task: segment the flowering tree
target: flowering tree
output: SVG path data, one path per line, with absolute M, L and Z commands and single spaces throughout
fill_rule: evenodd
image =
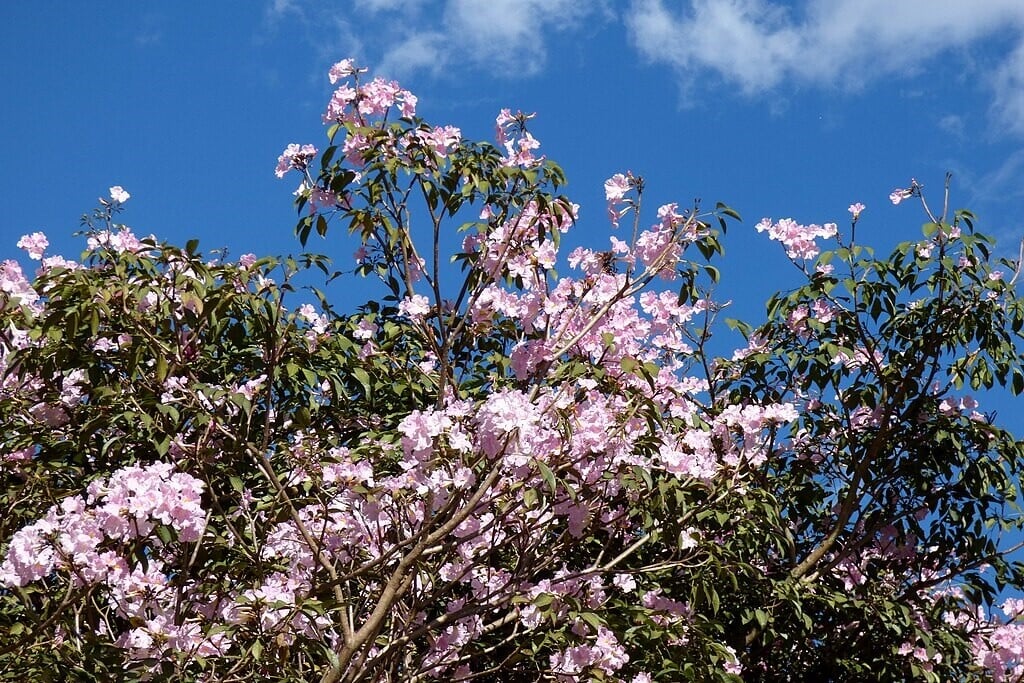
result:
M 560 238 L 576 223 L 577 207 L 559 193 L 563 172 L 540 155 L 525 114 L 503 111 L 497 118 L 498 146 L 464 140 L 454 126 L 435 127 L 415 117 L 416 96 L 345 61 L 332 67 L 327 148 L 290 144 L 278 160 L 277 175 L 298 175 L 299 240 L 347 229 L 358 241 L 356 272 L 381 279 L 387 294 L 353 311 L 335 311 L 323 295 L 305 301 L 297 285 L 318 269 L 334 278 L 323 257 L 213 259 L 145 237 L 116 222 L 129 194 L 117 186 L 85 222 L 88 248 L 80 264 L 52 255 L 38 232 L 18 242 L 41 266 L 30 283 L 16 261 L 4 261 L 0 282 L 0 472 L 5 515 L 0 521 L 0 676 L 28 680 L 614 681 L 999 680 L 1024 673 L 1023 601 L 991 607 L 1000 589 L 1024 589 L 1024 571 L 1010 558 L 1022 445 L 980 412 L 969 393 L 997 385 L 1024 390 L 1020 337 L 1024 306 L 1014 293 L 1015 263 L 993 269 L 988 239 L 974 232 L 970 213 L 930 215 L 923 240 L 880 260 L 853 239 L 863 206 L 855 204 L 848 237 L 835 227 L 766 220 L 757 227 L 782 243 L 805 284 L 769 301 L 768 321 L 757 329 L 734 321 L 748 342 L 730 358 L 714 358 L 708 343 L 721 307 L 708 297 L 730 208 L 665 205 L 644 222 L 642 178 L 618 173 L 605 186 L 613 232 L 606 252 L 577 248 L 567 256 L 572 276 L 556 276 Z M 923 198 L 916 182 L 892 199 Z

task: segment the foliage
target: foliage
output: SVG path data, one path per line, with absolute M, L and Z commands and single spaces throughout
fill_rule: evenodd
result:
M 834 226 L 764 221 L 757 227 L 783 243 L 805 284 L 769 299 L 767 323 L 756 328 L 731 320 L 749 342 L 730 358 L 716 358 L 708 346 L 721 307 L 709 297 L 730 208 L 661 206 L 654 224 L 642 230 L 643 180 L 618 173 L 605 186 L 612 226 L 631 216 L 632 233 L 601 252 L 580 247 L 568 254 L 572 277 L 556 274 L 560 237 L 574 226 L 578 208 L 562 195 L 563 171 L 537 153 L 527 114 L 500 112 L 497 145 L 463 140 L 458 128 L 432 126 L 415 116 L 416 98 L 393 82 L 366 79 L 347 59 L 330 70 L 339 86 L 327 108 L 328 147 L 290 144 L 278 161 L 277 175 L 300 174 L 298 238 L 345 229 L 358 240 L 357 273 L 381 278 L 387 294 L 353 311 L 335 311 L 320 292 L 296 286 L 313 271 L 335 278 L 325 257 L 213 259 L 145 237 L 115 221 L 129 195 L 117 186 L 85 222 L 89 248 L 80 264 L 45 254 L 45 236 L 29 235 L 20 243 L 42 266 L 30 284 L 15 261 L 4 261 L 0 289 L 0 477 L 0 550 L 0 676 L 6 680 L 569 681 L 1001 680 L 1024 666 L 1023 602 L 1010 599 L 993 615 L 1000 592 L 1024 590 L 1024 567 L 1011 560 L 1009 544 L 1019 537 L 1018 481 L 1024 446 L 982 413 L 966 390 L 1024 389 L 1020 336 L 1024 305 L 1015 295 L 1016 263 L 994 269 L 991 241 L 975 231 L 969 212 L 929 217 L 922 242 L 904 244 L 883 260 L 852 238 L 863 207 L 855 204 L 849 239 Z M 916 182 L 893 200 L 923 197 Z

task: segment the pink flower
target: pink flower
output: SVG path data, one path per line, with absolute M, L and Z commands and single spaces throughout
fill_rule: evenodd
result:
M 318 151 L 316 147 L 310 144 L 306 144 L 301 146 L 295 143 L 291 143 L 285 149 L 279 157 L 277 166 L 275 170 L 275 175 L 279 178 L 283 178 L 288 171 L 293 169 L 303 171 L 307 168 L 309 161 L 313 159 Z
M 807 260 L 814 259 L 821 251 L 814 240 L 818 238 L 831 239 L 839 233 L 837 227 L 833 222 L 822 225 L 813 224 L 804 226 L 791 219 L 783 219 L 774 224 L 770 218 L 764 218 L 756 227 L 758 232 L 768 232 L 770 238 L 780 242 L 786 247 L 787 257 L 796 260 Z
M 338 195 L 329 190 L 325 190 L 317 185 L 310 189 L 309 200 L 310 213 L 314 213 L 323 208 L 330 208 L 340 203 Z
M 357 91 L 347 84 L 343 84 L 334 92 L 325 112 L 323 116 L 323 122 L 340 122 L 348 120 L 353 116 L 348 111 L 349 106 L 356 100 L 358 95 Z
M 418 97 L 408 91 L 402 91 L 402 96 L 399 102 L 399 107 L 402 117 L 407 118 L 412 118 L 415 116 L 416 106 L 418 102 Z
M 43 253 L 49 244 L 48 240 L 43 232 L 35 232 L 24 236 L 17 242 L 16 246 L 23 249 L 28 253 L 30 258 L 36 260 L 41 260 Z
M 331 84 L 335 84 L 339 80 L 358 73 L 364 73 L 368 69 L 356 67 L 352 58 L 347 58 L 338 62 L 331 67 L 329 71 L 329 79 Z
M 913 196 L 913 189 L 906 189 L 896 188 L 889 196 L 890 201 L 896 206 L 904 200 Z
M 11 259 L 0 262 L 0 291 L 12 298 L 16 298 L 27 304 L 33 304 L 39 297 L 26 278 L 19 264 Z
M 404 299 L 398 306 L 399 313 L 413 320 L 422 320 L 430 311 L 430 305 L 428 300 L 425 296 L 419 295 L 413 295 Z
M 515 121 L 515 117 L 511 114 L 511 110 L 507 108 L 503 108 L 499 113 L 495 120 L 496 126 L 496 139 L 499 144 L 504 144 L 507 139 L 506 129 L 507 125 Z
M 866 207 L 862 203 L 859 202 L 852 204 L 848 207 L 848 211 L 851 213 L 854 220 L 858 219 L 860 214 Z
M 606 199 L 609 203 L 621 201 L 632 187 L 631 180 L 631 174 L 624 174 L 618 173 L 606 180 L 604 184 Z
M 634 185 L 634 179 L 630 171 L 626 175 L 619 173 L 614 175 L 605 181 L 604 186 L 607 203 L 608 215 L 613 227 L 618 227 L 619 219 L 628 211 L 628 207 L 631 202 L 625 197 Z M 626 208 L 618 208 L 625 203 Z
M 91 250 L 96 250 L 104 247 L 108 248 L 117 253 L 122 253 L 126 251 L 133 252 L 139 252 L 142 248 L 141 242 L 138 239 L 127 226 L 121 226 L 120 232 L 115 233 L 108 230 L 102 230 L 87 238 L 87 247 Z
M 130 194 L 120 186 L 114 186 L 109 188 L 110 196 L 113 201 L 119 203 L 124 203 L 130 198 Z
M 534 156 L 533 151 L 541 145 L 525 128 L 525 122 L 537 114 L 526 114 L 521 111 L 512 114 L 509 109 L 502 109 L 496 119 L 496 136 L 498 143 L 505 148 L 507 155 L 503 160 L 505 166 L 515 166 L 530 167 L 538 165 L 541 160 Z M 515 134 L 519 135 L 518 139 Z
M 1024 600 L 1012 598 L 1008 598 L 1001 604 L 1001 609 L 1009 618 L 1016 618 L 1024 614 Z
M 353 332 L 353 336 L 358 339 L 365 341 L 372 339 L 375 335 L 378 329 L 377 325 L 363 318 L 358 324 L 357 327 Z

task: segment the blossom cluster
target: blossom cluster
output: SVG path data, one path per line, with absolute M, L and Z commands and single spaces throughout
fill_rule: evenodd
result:
M 107 479 L 98 479 L 89 484 L 86 496 L 71 496 L 50 508 L 42 519 L 18 531 L 12 539 L 0 571 L 0 585 L 23 586 L 30 582 L 46 578 L 56 570 L 69 574 L 73 581 L 89 584 L 105 579 L 113 569 L 126 567 L 120 548 L 113 550 L 104 549 L 110 540 L 123 544 L 138 539 L 152 540 L 151 533 L 158 525 L 174 529 L 180 542 L 195 542 L 201 537 L 205 523 L 205 512 L 201 506 L 202 482 L 166 463 L 155 463 L 145 467 L 133 466 L 116 471 Z
M 526 128 L 526 121 L 533 118 L 536 114 L 525 114 L 521 111 L 513 114 L 510 109 L 502 109 L 496 119 L 496 137 L 498 144 L 504 148 L 506 155 L 503 161 L 508 166 L 516 166 L 527 168 L 539 165 L 544 157 L 537 158 L 533 151 L 539 148 L 540 144 Z
M 765 218 L 756 225 L 757 232 L 767 232 L 770 238 L 780 242 L 785 246 L 787 255 L 790 259 L 807 261 L 816 258 L 820 252 L 820 248 L 816 242 L 817 238 L 832 239 L 838 234 L 837 226 L 833 223 L 802 225 L 791 219 L 782 219 L 775 223 L 769 218 Z
M 289 170 L 296 170 L 303 172 L 307 169 L 310 161 L 315 157 L 318 152 L 317 148 L 310 144 L 301 145 L 294 143 L 290 143 L 285 149 L 279 157 L 275 173 L 278 178 L 283 178 Z
M 173 428 L 163 461 L 120 468 L 89 482 L 12 535 L 4 550 L 0 587 L 86 587 L 100 635 L 136 660 L 260 659 L 257 646 L 328 659 L 367 671 L 390 657 L 408 679 L 468 679 L 481 672 L 479 656 L 524 638 L 540 645 L 533 663 L 550 679 L 653 683 L 644 642 L 684 658 L 699 651 L 720 674 L 743 674 L 739 656 L 688 590 L 707 567 L 773 572 L 758 559 L 723 559 L 746 520 L 734 516 L 753 486 L 791 460 L 817 474 L 840 460 L 825 436 L 805 429 L 808 415 L 843 421 L 847 441 L 869 435 L 883 423 L 882 407 L 846 402 L 848 387 L 896 362 L 864 340 L 839 339 L 816 361 L 837 383 L 835 403 L 797 387 L 790 393 L 723 390 L 722 364 L 706 363 L 707 325 L 720 306 L 707 294 L 647 289 L 656 278 L 699 277 L 686 250 L 718 246 L 710 227 L 677 203 L 664 203 L 648 230 L 637 229 L 629 242 L 611 235 L 607 251 L 577 247 L 568 256 L 569 270 L 558 276 L 558 239 L 575 225 L 579 207 L 536 186 L 539 142 L 525 128 L 531 116 L 504 108 L 496 118 L 498 155 L 488 146 L 487 197 L 459 253 L 469 272 L 457 304 L 441 300 L 440 273 L 430 272 L 403 225 L 387 226 L 374 253 L 365 237 L 357 258 L 395 273 L 394 298 L 347 320 L 305 302 L 285 316 L 279 289 L 251 253 L 207 278 L 208 265 L 179 255 L 145 265 L 96 300 L 156 325 L 116 326 L 98 312 L 83 358 L 118 381 L 147 393 Z M 429 203 L 440 170 L 456 170 L 446 191 L 479 197 L 462 169 L 460 129 L 415 121 L 416 97 L 391 80 L 359 81 L 363 69 L 344 59 L 328 72 L 336 90 L 323 118 L 346 136 L 315 179 L 309 169 L 319 151 L 311 145 L 290 144 L 277 160 L 276 175 L 299 171 L 310 209 L 346 212 L 368 231 L 364 204 L 380 207 L 381 185 L 336 192 L 338 168 L 346 183 L 420 182 Z M 2 395 L 25 401 L 18 418 L 29 434 L 67 434 L 79 412 L 102 412 L 106 396 L 82 368 L 12 381 L 8 358 L 48 339 L 13 324 L 0 332 Z M 922 555 L 918 537 L 889 525 L 825 557 L 809 588 L 867 592 L 874 573 L 897 580 L 893 569 Z M 818 291 L 781 311 L 778 336 L 802 344 L 852 314 Z M 1023 647 L 1018 624 L 973 623 L 977 663 L 998 673 L 1018 668 Z M 0 313 L 13 301 L 23 322 L 69 305 L 52 292 L 36 291 L 15 261 L 0 264 Z M 111 223 L 89 235 L 93 275 L 117 273 L 106 264 L 141 261 L 149 244 Z M 764 219 L 756 228 L 781 243 L 794 261 L 813 260 L 837 227 Z M 620 172 L 603 185 L 612 225 L 640 205 L 641 178 Z M 46 235 L 33 232 L 17 244 L 45 270 L 75 266 L 45 255 Z M 18 440 L 0 466 L 26 469 L 47 447 Z M 974 399 L 943 397 L 935 402 L 939 416 L 976 418 Z M 925 668 L 942 664 L 929 649 L 912 639 L 892 646 Z M 778 340 L 753 333 L 733 361 L 768 352 Z M 248 327 L 249 304 L 274 318 L 265 328 Z M 129 194 L 115 185 L 105 206 L 114 210 Z M 130 442 L 121 426 L 104 425 L 104 437 Z M 76 620 L 64 619 L 67 637 L 84 637 Z M 1024 608 L 1009 601 L 1003 609 L 1012 623 Z M 650 519 L 665 500 L 672 519 Z M 391 173 L 367 172 L 382 157 Z M 1002 287 L 1001 274 L 991 273 L 988 287 Z M 848 209 L 857 221 L 865 207 L 857 202 Z
M 410 92 L 401 88 L 397 82 L 378 77 L 365 84 L 357 84 L 354 88 L 347 80 L 334 91 L 322 119 L 326 123 L 349 123 L 355 125 L 366 125 L 366 116 L 385 116 L 392 106 L 397 106 L 400 114 L 404 118 L 415 117 L 417 97 Z M 329 74 L 331 83 L 335 84 L 341 79 L 356 76 L 363 71 L 353 65 L 352 60 L 344 60 L 331 67 Z
M 605 181 L 604 185 L 606 200 L 608 204 L 608 214 L 613 227 L 618 227 L 619 221 L 631 205 L 631 201 L 627 197 L 628 192 L 634 187 L 636 182 L 631 173 L 627 172 L 626 174 L 618 173 Z

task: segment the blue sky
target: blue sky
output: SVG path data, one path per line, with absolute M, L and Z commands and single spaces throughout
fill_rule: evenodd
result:
M 495 114 L 503 107 L 539 112 L 532 131 L 571 179 L 566 192 L 582 206 L 579 238 L 607 243 L 602 181 L 626 169 L 646 177 L 648 210 L 668 201 L 725 201 L 744 215 L 744 223 L 729 230 L 720 298 L 734 300 L 734 314 L 755 321 L 769 292 L 799 283 L 780 249 L 752 230 L 762 216 L 845 224 L 849 203 L 867 204 L 857 238 L 885 251 L 899 240 L 916 238 L 924 216 L 913 206 L 892 207 L 887 194 L 916 177 L 938 204 L 945 172 L 954 173 L 953 205 L 971 207 L 1010 256 L 1024 232 L 1024 3 L 1019 0 L 808 0 L 789 2 L 762 0 L 590 0 L 227 0 L 215 2 L 5 2 L 0 10 L 0 52 L 3 62 L 0 143 L 11 155 L 1 172 L 0 258 L 15 256 L 18 236 L 41 229 L 49 235 L 55 252 L 76 256 L 85 243 L 72 237 L 80 217 L 115 183 L 133 194 L 123 219 L 137 231 L 180 243 L 197 236 L 205 249 L 227 246 L 233 254 L 295 252 L 292 181 L 274 178 L 275 159 L 287 142 L 322 144 L 321 113 L 331 91 L 325 71 L 347 55 L 408 87 L 420 97 L 419 113 L 432 123 L 458 125 L 467 136 L 491 140 Z M 340 236 L 310 246 L 347 265 L 352 249 Z

